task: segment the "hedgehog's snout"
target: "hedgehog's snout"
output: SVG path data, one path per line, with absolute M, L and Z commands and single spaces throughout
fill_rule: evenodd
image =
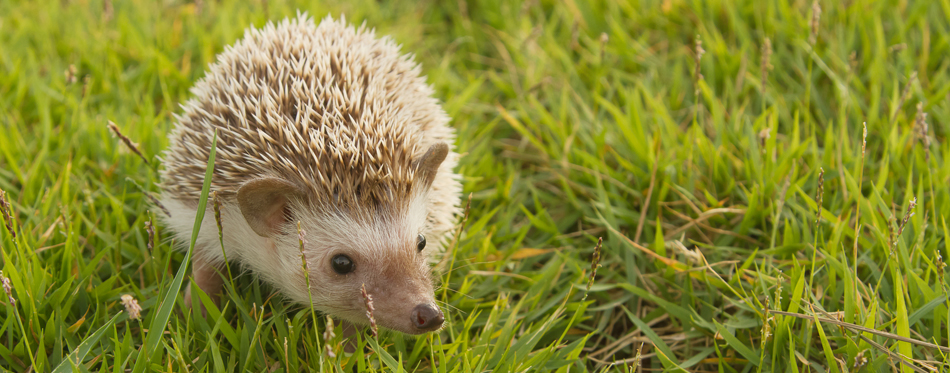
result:
M 440 328 L 445 320 L 442 312 L 437 306 L 430 304 L 418 304 L 411 313 L 412 325 L 421 332 L 426 332 L 435 330 Z

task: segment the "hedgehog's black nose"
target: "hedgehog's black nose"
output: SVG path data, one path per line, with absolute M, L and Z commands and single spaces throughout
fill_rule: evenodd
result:
M 413 310 L 411 314 L 412 322 L 417 329 L 425 331 L 429 331 L 437 329 L 441 327 L 444 321 L 443 314 L 439 308 L 430 304 L 418 304 Z

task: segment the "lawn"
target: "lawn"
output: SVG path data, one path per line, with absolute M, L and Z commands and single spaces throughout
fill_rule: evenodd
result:
M 0 185 L 6 204 L 0 204 L 0 263 L 11 293 L 0 293 L 0 371 L 179 372 L 419 371 L 438 372 L 624 371 L 781 372 L 925 371 L 950 369 L 950 313 L 945 263 L 950 222 L 950 144 L 950 0 L 914 1 L 613 1 L 609 0 L 345 1 L 312 4 L 271 1 L 0 0 Z M 441 332 L 416 339 L 388 333 L 360 339 L 357 353 L 345 354 L 326 317 L 288 302 L 238 268 L 221 309 L 202 317 L 183 307 L 186 256 L 151 206 L 173 117 L 216 54 L 240 38 L 245 28 L 294 16 L 301 9 L 318 20 L 330 14 L 390 35 L 418 60 L 457 130 L 467 215 L 446 258 L 437 293 L 449 322 Z M 142 308 L 141 319 L 130 318 L 121 297 L 130 294 Z M 109 122 L 136 144 L 141 158 L 110 131 Z

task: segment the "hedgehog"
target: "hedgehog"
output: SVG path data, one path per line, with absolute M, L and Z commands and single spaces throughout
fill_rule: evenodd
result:
M 460 178 L 453 171 L 460 155 L 453 151 L 454 131 L 416 61 L 388 36 L 379 38 L 364 24 L 358 28 L 329 16 L 318 24 L 304 13 L 261 28 L 247 28 L 242 39 L 219 54 L 175 117 L 169 147 L 163 156 L 160 203 L 170 212 L 164 222 L 180 242 L 190 242 L 213 137 L 218 135 L 211 187 L 220 202 L 223 245 L 219 242 L 217 224 L 212 214 L 205 215 L 193 252 L 192 275 L 195 284 L 219 303 L 225 265 L 232 262 L 271 286 L 287 300 L 307 305 L 343 321 L 345 329 L 367 324 L 367 310 L 360 293 L 363 286 L 373 298 L 376 323 L 387 329 L 408 334 L 421 334 L 442 328 L 444 316 L 434 297 L 432 264 L 442 250 L 459 214 Z M 185 303 L 190 307 L 192 290 L 189 284 Z

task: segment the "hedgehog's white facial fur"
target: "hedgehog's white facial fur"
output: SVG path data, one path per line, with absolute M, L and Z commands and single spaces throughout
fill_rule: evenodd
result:
M 308 243 L 305 250 L 310 270 L 313 304 L 319 309 L 356 323 L 367 322 L 359 288 L 364 284 L 373 296 L 379 325 L 411 334 L 420 333 L 417 305 L 428 304 L 435 313 L 428 256 L 439 252 L 459 213 L 460 182 L 453 170 L 459 157 L 451 148 L 455 133 L 412 57 L 400 53 L 400 47 L 387 37 L 377 38 L 373 31 L 327 17 L 318 26 L 304 13 L 295 18 L 246 31 L 243 39 L 225 49 L 192 90 L 194 97 L 182 105 L 164 159 L 161 201 L 172 215 L 164 220 L 181 242 L 189 241 L 213 136 L 217 133 L 217 153 L 211 187 L 222 199 L 223 238 L 228 260 L 240 264 L 296 302 L 309 302 L 295 223 L 300 221 Z M 213 214 L 206 214 L 194 252 L 195 267 L 208 268 L 224 264 Z M 341 276 L 329 264 L 338 253 L 351 258 L 356 270 Z M 421 253 L 416 249 L 420 232 L 425 235 L 429 244 Z
M 345 211 L 318 211 L 300 202 L 291 203 L 291 217 L 304 223 L 307 234 L 306 255 L 311 283 L 321 284 L 312 294 L 315 307 L 334 315 L 359 324 L 367 324 L 366 310 L 363 300 L 359 295 L 363 284 L 373 297 L 377 322 L 384 327 L 410 334 L 420 334 L 432 328 L 418 328 L 413 321 L 413 309 L 420 305 L 431 305 L 436 309 L 428 260 L 429 251 L 417 249 L 419 234 L 425 231 L 426 196 L 422 194 L 412 198 L 408 205 L 382 212 L 376 220 L 354 219 Z M 296 228 L 293 223 L 284 225 L 284 231 L 274 240 L 284 259 L 269 258 L 279 260 L 284 272 L 276 274 L 283 283 L 280 287 L 288 296 L 301 303 L 308 303 L 307 289 L 296 248 L 298 244 Z M 341 274 L 334 270 L 332 262 L 336 256 L 343 256 L 351 261 L 354 269 L 350 273 Z M 288 277 L 283 273 L 296 273 Z M 436 328 L 442 325 L 441 318 Z
M 358 324 L 367 324 L 366 309 L 359 292 L 363 284 L 373 297 L 377 322 L 383 327 L 409 334 L 421 334 L 432 329 L 418 326 L 413 312 L 419 305 L 430 305 L 438 311 L 434 298 L 429 257 L 438 249 L 431 247 L 418 251 L 418 237 L 426 228 L 427 192 L 415 195 L 406 206 L 389 206 L 374 219 L 355 218 L 352 212 L 340 210 L 321 210 L 300 199 L 290 198 L 287 205 L 288 219 L 280 224 L 275 232 L 265 237 L 253 231 L 235 201 L 222 206 L 222 224 L 224 228 L 224 241 L 229 261 L 238 262 L 293 301 L 307 305 L 312 298 L 314 308 Z M 172 216 L 165 221 L 175 231 L 191 229 L 197 210 L 176 200 L 165 198 L 166 205 Z M 196 244 L 197 248 L 219 248 L 217 229 L 213 216 L 206 214 Z M 221 249 L 195 250 L 195 262 L 225 263 Z M 337 274 L 330 261 L 341 253 L 352 260 L 356 270 L 346 274 Z M 311 287 L 309 294 L 299 249 L 298 220 L 305 235 L 304 254 L 308 265 Z

